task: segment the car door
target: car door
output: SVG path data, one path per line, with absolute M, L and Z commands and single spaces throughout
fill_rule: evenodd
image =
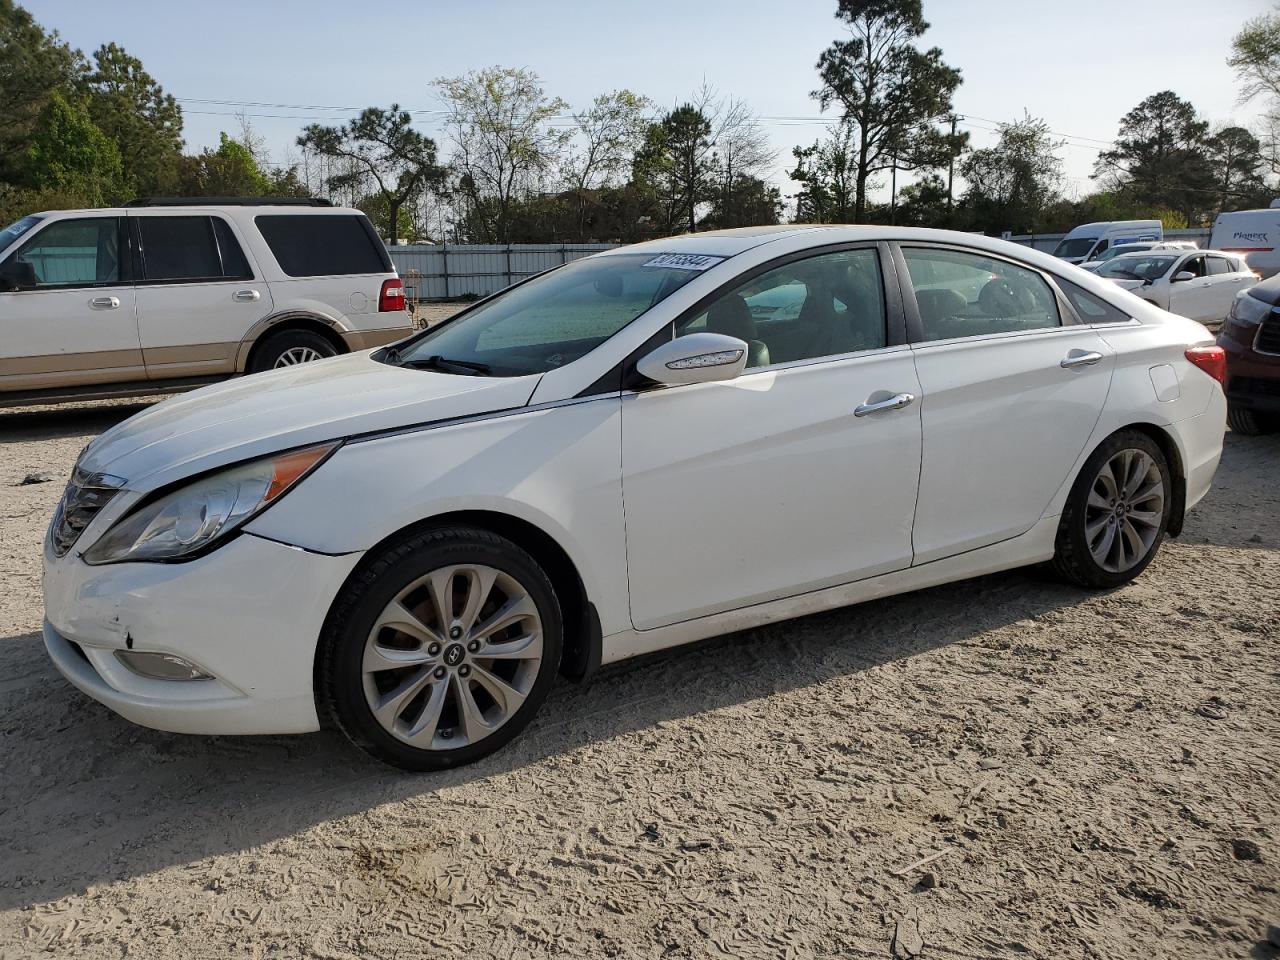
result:
M 912 542 L 915 565 L 1013 538 L 1034 526 L 1069 474 L 1100 417 L 1114 367 L 1114 352 L 1092 328 L 1076 324 L 1047 278 L 1034 269 L 990 254 L 954 246 L 902 245 L 902 269 L 910 279 L 907 312 L 921 394 L 923 454 Z M 975 278 L 983 278 L 975 299 L 969 299 Z
M 1201 253 L 1186 258 L 1169 272 L 1169 311 L 1199 321 L 1211 320 L 1215 307 L 1214 280 L 1208 274 L 1207 257 Z M 1193 274 L 1192 279 L 1180 280 L 1173 279 L 1183 272 Z M 1218 319 L 1225 317 L 1225 309 Z
M 749 345 L 748 370 L 730 382 L 656 388 L 624 393 L 622 409 L 623 470 L 631 614 L 636 628 L 647 629 L 904 568 L 912 562 L 910 537 L 920 458 L 919 391 L 910 349 L 905 345 L 896 282 L 885 285 L 881 266 L 889 248 L 865 245 L 796 258 L 761 270 L 676 322 L 676 336 L 704 330 L 737 336 Z M 801 285 L 805 293 L 797 310 L 790 307 Z
M 1252 272 L 1245 269 L 1242 263 L 1227 257 L 1209 254 L 1205 256 L 1207 278 L 1210 284 L 1211 299 L 1206 312 L 1206 322 L 1219 323 L 1225 319 L 1231 308 L 1237 293 L 1255 282 Z
M 58 388 L 143 379 L 145 374 L 140 350 L 124 218 L 117 216 L 57 217 L 36 230 L 6 261 L 29 265 L 35 285 L 21 290 L 0 292 L 0 391 L 19 391 Z
M 257 274 L 231 224 L 218 214 L 129 212 L 139 250 L 138 327 L 148 378 L 153 379 L 233 374 L 240 345 L 253 326 L 272 311 L 272 302 L 268 286 Z

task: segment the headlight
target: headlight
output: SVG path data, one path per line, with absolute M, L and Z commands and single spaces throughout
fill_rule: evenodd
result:
M 339 444 L 333 443 L 295 451 L 236 466 L 202 478 L 146 504 L 117 521 L 82 557 L 89 565 L 126 561 L 170 561 L 188 558 L 248 521 L 276 500 L 324 460 Z
M 1256 326 L 1269 315 L 1273 308 L 1271 304 L 1266 303 L 1246 292 L 1241 292 L 1234 301 L 1230 313 L 1230 319 L 1240 325 L 1251 327 Z

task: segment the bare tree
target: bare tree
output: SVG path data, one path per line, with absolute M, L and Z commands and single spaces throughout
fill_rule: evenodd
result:
M 564 176 L 575 192 L 578 208 L 579 231 L 580 237 L 585 229 L 586 195 L 589 191 L 613 184 L 621 174 L 629 171 L 635 154 L 643 142 L 648 121 L 646 114 L 653 105 L 648 99 L 624 89 L 597 96 L 590 107 L 573 115 L 578 144 L 569 154 L 565 163 Z

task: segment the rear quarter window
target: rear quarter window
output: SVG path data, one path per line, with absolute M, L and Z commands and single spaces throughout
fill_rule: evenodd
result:
M 393 269 L 389 256 L 365 217 L 350 215 L 285 215 L 260 215 L 254 220 L 284 273 L 291 277 L 304 277 L 391 273 Z

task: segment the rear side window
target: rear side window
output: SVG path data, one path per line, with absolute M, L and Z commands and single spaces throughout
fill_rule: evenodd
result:
M 1056 327 L 1060 325 L 1057 301 L 1048 283 L 1035 271 L 980 254 L 943 249 L 902 247 L 919 311 L 924 339 L 929 341 L 961 337 L 980 336 Z
M 222 278 L 222 267 L 211 219 L 207 216 L 137 217 L 143 257 L 143 277 L 149 281 L 179 281 Z
M 1100 323 L 1127 323 L 1131 318 L 1128 314 L 1099 297 L 1068 281 L 1057 278 L 1058 285 L 1066 299 L 1076 311 L 1082 321 L 1089 324 Z
M 1236 271 L 1235 265 L 1225 258 L 1219 257 L 1207 257 L 1209 276 L 1230 274 Z
M 385 248 L 364 217 L 340 215 L 259 215 L 255 222 L 284 273 L 291 277 L 328 276 L 391 273 L 393 268 Z
M 212 220 L 221 259 L 223 276 L 228 279 L 252 279 L 253 274 L 241 247 L 227 223 L 219 217 L 214 217 Z

